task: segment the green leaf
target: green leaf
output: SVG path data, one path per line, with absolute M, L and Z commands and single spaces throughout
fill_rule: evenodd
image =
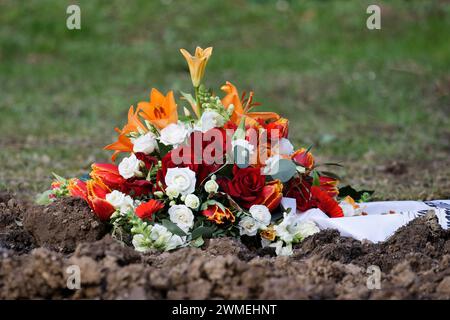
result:
M 47 205 L 51 203 L 52 201 L 53 200 L 48 197 L 54 192 L 52 190 L 48 190 L 44 192 L 37 195 L 36 199 L 36 203 L 39 205 Z
M 173 222 L 167 219 L 162 220 L 163 227 L 165 227 L 171 232 L 176 235 L 182 236 L 186 236 L 187 234 Z
M 194 115 L 196 115 L 195 111 L 194 113 L 194 108 L 195 108 L 197 104 L 195 100 L 191 94 L 180 91 L 180 92 L 183 97 L 190 105 L 192 109 Z
M 53 172 L 52 173 L 52 174 L 58 182 L 63 183 L 67 182 L 66 181 L 66 179 L 60 176 Z
M 204 241 L 202 237 L 201 236 L 195 239 L 196 240 L 191 241 L 191 245 L 198 248 L 202 246 L 204 243 Z
M 193 240 L 199 237 L 204 237 L 208 238 L 211 237 L 211 236 L 216 229 L 216 227 L 214 227 L 200 226 L 193 230 L 191 235 Z
M 313 186 L 320 186 L 320 178 L 319 173 L 315 170 L 312 171 L 313 181 Z
M 325 176 L 338 180 L 343 180 L 338 175 L 332 172 L 326 171 L 320 171 L 320 174 L 324 176 Z
M 172 150 L 172 148 L 171 146 L 167 146 L 160 142 L 158 142 L 158 146 L 161 159 L 162 158 L 168 153 Z
M 278 179 L 282 182 L 286 182 L 290 180 L 294 175 L 296 172 L 296 166 L 294 162 L 288 159 L 281 159 L 279 162 L 279 169 L 277 173 L 270 176 L 274 179 Z
M 375 192 L 372 190 L 362 190 L 358 191 L 353 188 L 349 185 L 342 187 L 339 190 L 339 197 L 342 198 L 346 198 L 344 197 L 348 196 L 352 197 L 355 201 L 360 201 L 363 196 L 365 193 L 369 195 L 369 196 L 373 194 Z M 369 197 L 366 195 L 363 197 L 367 199 Z

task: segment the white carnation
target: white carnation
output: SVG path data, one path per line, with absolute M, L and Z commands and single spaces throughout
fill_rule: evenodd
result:
M 195 195 L 194 194 L 190 194 L 186 196 L 184 201 L 187 207 L 191 208 L 192 209 L 196 209 L 200 206 L 200 202 L 199 198 Z
M 140 162 L 135 155 L 136 154 L 132 154 L 128 157 L 125 157 L 120 163 L 118 167 L 119 172 L 122 177 L 126 179 L 128 179 L 133 177 L 143 175 L 140 171 Z
M 249 210 L 250 213 L 253 218 L 258 222 L 264 226 L 266 226 L 270 224 L 271 219 L 271 215 L 269 209 L 264 205 L 252 205 Z
M 133 152 L 138 153 L 136 152 L 141 152 L 146 154 L 150 154 L 154 152 L 157 147 L 157 143 L 155 134 L 151 132 L 149 132 L 133 140 Z
M 195 188 L 196 181 L 195 172 L 187 168 L 168 168 L 165 178 L 165 182 L 168 187 L 172 187 L 178 190 L 181 195 L 186 195 L 190 194 L 194 192 Z
M 173 206 L 169 208 L 168 212 L 169 214 L 170 220 L 174 223 L 181 229 L 186 232 L 188 232 L 191 227 L 193 226 L 194 222 L 194 216 L 191 210 L 185 205 L 173 205 Z
M 183 143 L 186 139 L 189 134 L 189 131 L 185 124 L 184 124 L 180 122 L 176 124 L 173 124 L 175 123 L 170 124 L 161 130 L 160 135 L 160 141 L 165 145 L 177 146 Z

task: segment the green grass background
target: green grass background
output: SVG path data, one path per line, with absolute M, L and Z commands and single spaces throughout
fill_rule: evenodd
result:
M 256 100 L 262 103 L 261 110 L 274 110 L 290 118 L 290 138 L 299 146 L 314 145 L 314 153 L 319 159 L 341 161 L 347 166 L 339 171 L 346 183 L 353 183 L 358 187 L 375 188 L 379 199 L 418 199 L 450 197 L 450 1 L 294 1 L 257 0 L 201 1 L 182 0 L 124 1 L 98 1 L 0 0 L 0 187 L 30 197 L 49 186 L 52 171 L 68 176 L 85 173 L 93 161 L 108 161 L 109 153 L 101 150 L 116 137 L 113 128 L 124 123 L 129 105 L 147 99 L 150 88 L 188 90 L 191 85 L 185 62 L 178 50 L 184 47 L 191 51 L 197 45 L 214 47 L 214 53 L 207 67 L 206 83 L 217 90 L 226 79 L 232 82 L 241 90 L 254 90 Z M 366 7 L 373 2 L 381 6 L 382 30 L 372 31 L 366 28 Z M 81 30 L 69 31 L 66 26 L 68 4 L 78 4 L 81 9 Z

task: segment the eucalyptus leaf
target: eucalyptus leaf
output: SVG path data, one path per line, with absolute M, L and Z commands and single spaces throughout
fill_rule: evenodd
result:
M 199 237 L 211 237 L 211 236 L 216 229 L 215 227 L 200 226 L 193 230 L 191 235 L 192 237 L 192 239 L 196 239 Z
M 187 234 L 173 222 L 167 219 L 165 219 L 161 221 L 164 227 L 165 227 L 172 233 L 179 236 L 186 236 Z
M 293 161 L 292 161 L 288 159 L 282 159 L 278 161 L 279 167 L 277 173 L 270 175 L 274 179 L 278 179 L 282 182 L 286 182 L 290 180 L 294 175 L 296 172 L 296 166 Z
M 191 245 L 198 248 L 202 246 L 204 244 L 204 240 L 201 236 L 191 241 Z

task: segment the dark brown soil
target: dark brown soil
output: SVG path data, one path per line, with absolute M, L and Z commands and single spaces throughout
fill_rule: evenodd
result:
M 0 298 L 53 298 L 76 299 L 90 298 L 119 299 L 282 299 L 450 299 L 450 232 L 442 230 L 433 215 L 423 217 L 402 228 L 386 242 L 378 244 L 363 243 L 347 238 L 341 238 L 336 231 L 327 230 L 308 238 L 294 249 L 294 257 L 276 257 L 268 250 L 254 251 L 236 240 L 228 238 L 209 240 L 203 249 L 185 248 L 169 253 L 152 252 L 142 255 L 115 240 L 108 235 L 102 237 L 106 227 L 94 219 L 85 205 L 78 200 L 61 200 L 45 208 L 26 204 L 21 204 L 9 196 L 0 195 L 0 224 L 2 235 L 6 230 L 6 236 L 0 237 Z M 72 290 L 67 287 L 67 267 L 77 265 L 81 272 L 81 290 Z M 381 289 L 369 290 L 367 286 L 368 277 L 367 266 L 376 265 L 381 269 Z M 20 227 L 23 216 L 27 222 L 23 224 L 30 230 L 34 238 Z M 45 246 L 35 248 L 34 241 Z M 14 232 L 22 237 L 9 237 Z M 94 221 L 100 224 L 95 227 L 90 226 Z
M 86 205 L 82 199 L 72 198 L 66 198 L 59 201 L 55 202 L 44 208 L 39 206 L 29 207 L 28 211 L 24 214 L 23 225 L 25 229 L 33 236 L 38 245 L 52 249 L 56 251 L 69 252 L 73 251 L 79 242 L 91 242 L 101 239 L 107 232 L 106 225 L 101 223 Z

